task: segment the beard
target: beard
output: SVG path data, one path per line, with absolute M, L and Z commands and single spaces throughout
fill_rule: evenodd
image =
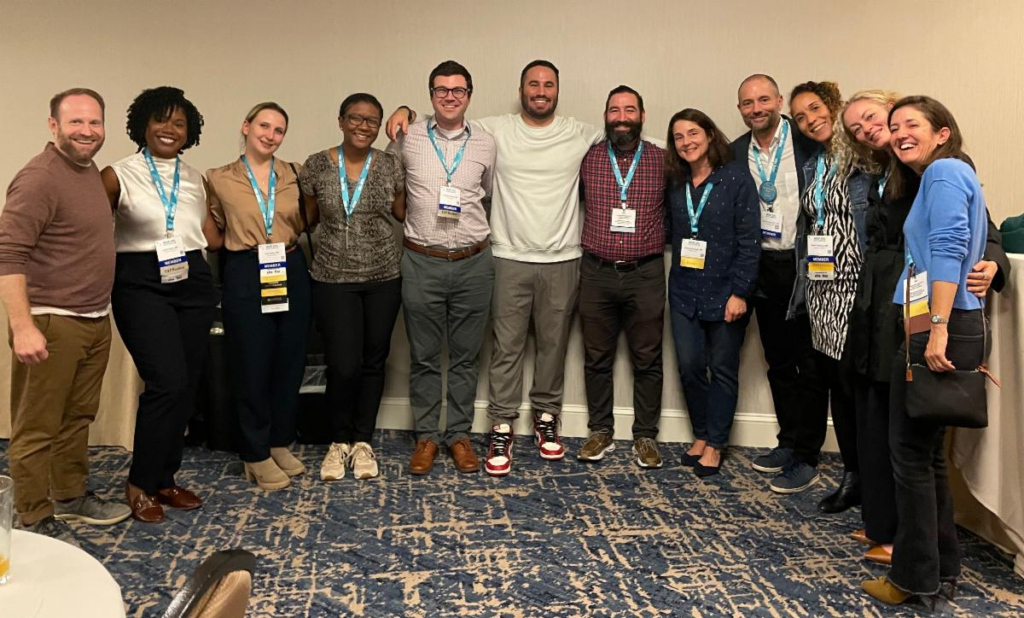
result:
M 624 121 L 605 124 L 605 131 L 607 139 L 617 148 L 622 150 L 634 145 L 639 140 L 642 130 L 642 123 L 638 122 Z M 627 131 L 621 131 L 615 130 L 619 127 L 628 127 Z
M 58 129 L 57 133 L 55 137 L 56 147 L 67 157 L 77 164 L 86 167 L 90 165 L 94 156 L 99 150 L 103 144 L 103 137 L 94 138 L 92 150 L 87 152 L 81 150 L 82 144 L 75 142 L 66 134 L 62 131 Z
M 531 117 L 537 120 L 546 120 L 554 115 L 557 107 L 558 101 L 557 94 L 549 99 L 551 104 L 549 109 L 545 112 L 539 113 L 531 109 L 530 104 L 530 97 L 524 93 L 521 97 L 521 106 L 524 112 Z

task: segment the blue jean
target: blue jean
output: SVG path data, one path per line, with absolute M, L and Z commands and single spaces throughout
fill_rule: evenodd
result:
M 671 313 L 672 329 L 681 382 L 694 436 L 698 440 L 705 440 L 710 447 L 723 449 L 728 443 L 737 403 L 738 391 L 739 355 L 749 320 L 749 312 L 735 322 L 699 320 L 696 316 L 689 317 L 673 309 Z

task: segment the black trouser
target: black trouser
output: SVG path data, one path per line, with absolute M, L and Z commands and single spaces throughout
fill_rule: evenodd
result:
M 855 383 L 855 403 L 857 419 L 857 445 L 861 476 L 862 517 L 867 537 L 876 543 L 891 544 L 896 534 L 897 520 L 895 501 L 895 488 L 889 443 L 889 408 L 890 386 L 888 382 L 871 381 L 859 375 Z
M 385 368 L 390 349 L 392 334 L 401 302 L 402 279 L 397 278 L 389 281 L 353 284 L 313 282 L 313 303 L 318 329 L 324 340 L 327 368 L 327 400 L 332 419 L 332 441 L 338 443 L 370 442 L 375 427 L 385 381 Z
M 585 354 L 585 384 L 589 414 L 590 431 L 614 431 L 613 398 L 613 369 L 619 335 L 625 329 L 633 370 L 634 438 L 657 436 L 661 409 L 663 377 L 662 357 L 665 297 L 665 272 L 663 255 L 651 256 L 634 270 L 622 272 L 586 253 L 581 264 L 579 303 L 578 309 L 581 320 Z
M 156 252 L 117 253 L 115 280 L 112 293 L 112 308 L 117 328 L 145 385 L 139 400 L 134 437 L 133 457 L 128 482 L 151 495 L 175 485 L 174 476 L 181 466 L 186 426 L 195 409 L 195 400 L 216 301 L 211 272 L 200 250 L 187 252 L 189 266 L 188 279 L 170 284 L 161 284 Z
M 793 251 L 762 251 L 759 269 L 758 290 L 766 296 L 758 296 L 751 299 L 768 368 L 767 375 L 780 431 L 777 436 L 779 447 L 792 449 L 795 461 L 817 466 L 820 451 L 825 439 L 826 427 L 821 421 L 827 417 L 828 390 L 820 376 L 812 343 L 809 319 L 806 314 L 798 315 L 788 321 L 786 317 L 796 275 L 795 255 Z
M 909 418 L 906 411 L 905 346 L 901 346 L 893 366 L 890 405 L 890 441 L 895 482 L 898 520 L 889 579 L 902 590 L 918 594 L 935 594 L 942 581 L 954 580 L 960 575 L 960 551 L 954 519 L 953 500 L 949 489 L 944 452 L 945 426 Z M 946 357 L 957 369 L 966 370 L 977 367 L 984 357 L 983 321 L 982 310 L 964 311 L 954 309 L 949 318 Z M 912 335 L 910 343 L 910 362 L 923 364 L 929 332 Z
M 287 291 L 290 310 L 277 313 L 262 313 L 260 302 L 259 264 L 257 251 L 224 252 L 223 297 L 222 305 L 226 348 L 233 394 L 241 428 L 240 457 L 247 462 L 261 461 L 270 457 L 270 448 L 289 446 L 295 439 L 298 395 L 305 369 L 306 348 L 310 322 L 310 280 L 305 257 L 301 250 L 294 250 L 287 254 Z
M 817 357 L 818 372 L 827 388 L 833 425 L 845 472 L 859 473 L 860 469 L 857 447 L 858 443 L 856 411 L 853 389 L 854 372 L 848 362 L 844 360 L 837 360 L 818 352 Z M 827 418 L 821 418 L 820 422 L 827 433 Z

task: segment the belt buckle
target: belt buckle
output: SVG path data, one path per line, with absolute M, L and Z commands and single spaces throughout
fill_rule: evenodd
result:
M 635 262 L 617 260 L 613 262 L 613 269 L 617 272 L 628 272 L 635 269 Z

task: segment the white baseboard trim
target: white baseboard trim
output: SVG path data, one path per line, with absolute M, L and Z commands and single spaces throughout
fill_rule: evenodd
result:
M 736 412 L 730 443 L 737 446 L 764 447 L 775 447 L 778 428 L 774 413 Z M 382 429 L 413 430 L 413 420 L 408 398 L 384 398 L 381 403 L 377 426 Z M 659 427 L 658 442 L 673 443 L 684 443 L 692 440 L 692 434 L 686 412 L 681 410 L 663 410 Z M 588 414 L 585 406 L 575 405 L 564 405 L 562 412 L 562 435 L 569 437 L 588 437 Z M 614 410 L 615 422 L 615 438 L 620 439 L 630 439 L 633 416 L 632 408 L 617 406 Z M 473 433 L 486 433 L 491 428 L 487 417 L 487 401 L 476 401 Z M 532 433 L 531 407 L 527 404 L 520 408 L 520 417 L 514 425 L 515 432 L 520 435 Z M 830 418 L 824 450 L 834 452 L 838 450 Z M 442 423 L 445 416 L 446 405 L 442 404 Z

